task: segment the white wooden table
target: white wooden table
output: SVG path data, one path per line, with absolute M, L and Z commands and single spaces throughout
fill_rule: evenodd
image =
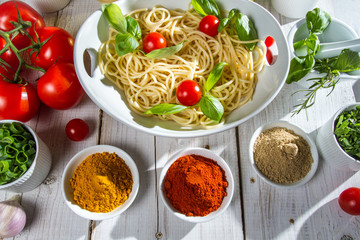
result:
M 42 106 L 39 115 L 28 123 L 49 146 L 53 157 L 52 168 L 46 181 L 33 191 L 22 194 L 22 203 L 28 215 L 26 228 L 14 239 L 48 240 L 89 239 L 99 240 L 116 239 L 240 239 L 360 239 L 360 217 L 353 217 L 341 211 L 337 202 L 337 198 L 341 191 L 352 186 L 360 187 L 360 172 L 346 172 L 335 169 L 321 159 L 318 170 L 312 180 L 305 185 L 291 190 L 272 187 L 260 179 L 253 170 L 249 162 L 249 140 L 255 129 L 266 122 L 282 119 L 288 120 L 302 127 L 315 138 L 317 129 L 323 124 L 342 106 L 360 99 L 360 89 L 355 87 L 355 80 L 344 80 L 339 83 L 333 93 L 327 97 L 327 91 L 321 91 L 314 106 L 306 112 L 291 117 L 291 112 L 299 96 L 290 95 L 300 88 L 298 84 L 285 85 L 273 102 L 264 110 L 256 116 L 240 126 L 218 134 L 204 137 L 184 139 L 157 137 L 140 132 L 114 120 L 100 109 L 86 96 L 77 107 L 64 111 L 58 111 Z M 138 195 L 132 206 L 120 216 L 106 221 L 89 221 L 76 215 L 66 206 L 61 193 L 61 179 L 64 168 L 70 158 L 80 150 L 96 144 L 110 144 L 121 148 L 128 152 L 136 162 L 139 169 L 141 181 Z M 221 155 L 229 164 L 235 179 L 235 193 L 229 208 L 219 217 L 209 222 L 201 224 L 192 224 L 178 219 L 167 210 L 158 195 L 157 182 L 161 169 L 170 155 L 182 148 L 190 146 L 207 147 Z M 96 0 L 72 0 L 68 6 L 59 12 L 43 15 L 46 25 L 62 27 L 75 36 L 81 25 L 90 14 L 101 7 Z M 339 18 L 352 26 L 359 35 L 360 3 L 356 0 L 320 0 L 317 5 L 328 12 L 333 17 Z M 89 136 L 85 141 L 73 142 L 67 139 L 64 129 L 67 122 L 75 117 L 84 119 L 89 123 L 91 131 Z M 257 2 L 272 12 L 281 24 L 286 35 L 296 20 L 282 17 L 272 8 L 270 1 L 258 0 Z M 1 191 L 0 201 L 10 198 L 14 193 Z

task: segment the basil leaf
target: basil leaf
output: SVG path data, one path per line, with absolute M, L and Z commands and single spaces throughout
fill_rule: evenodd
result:
M 316 8 L 311 11 L 307 12 L 306 17 L 307 28 L 308 28 L 310 34 L 312 33 L 317 34 L 321 34 L 328 26 L 331 22 L 331 16 L 326 12 L 318 8 Z
M 188 107 L 181 105 L 176 104 L 162 103 L 164 104 L 159 104 L 154 106 L 145 112 L 145 114 L 149 114 L 164 115 L 173 114 L 178 113 L 188 108 Z
M 239 13 L 236 18 L 235 21 L 235 28 L 238 36 L 241 41 L 249 41 L 254 40 L 258 38 L 256 30 L 254 24 L 246 15 Z M 253 43 L 248 43 L 244 44 L 249 50 L 253 50 L 255 46 L 257 43 L 255 42 Z
M 181 50 L 185 41 L 183 41 L 183 42 L 177 45 L 169 47 L 158 49 L 152 51 L 147 54 L 145 54 L 148 58 L 155 59 L 165 58 L 173 55 Z
M 139 46 L 139 44 L 136 38 L 132 35 L 130 33 L 122 34 L 120 34 L 120 33 L 116 35 L 115 42 L 115 49 L 119 56 L 122 56 L 133 51 L 134 50 Z
M 307 47 L 307 51 L 309 55 L 310 54 L 314 55 L 319 51 L 320 47 L 320 42 L 317 36 L 318 35 L 316 35 L 312 33 L 306 40 L 305 43 Z
M 205 91 L 208 92 L 212 89 L 220 78 L 223 71 L 223 69 L 227 63 L 225 62 L 220 62 L 213 68 L 208 77 L 205 84 Z
M 220 18 L 220 12 L 218 7 L 214 0 L 191 0 L 191 3 L 195 11 L 202 16 L 211 15 L 213 15 L 219 18 Z
M 131 34 L 137 39 L 141 39 L 142 34 L 141 29 L 139 24 L 135 19 L 130 16 L 128 16 L 126 17 L 127 25 L 127 32 Z
M 219 33 L 223 31 L 224 28 L 228 25 L 230 21 L 229 18 L 223 18 L 220 22 L 218 27 L 218 31 Z
M 118 5 L 114 4 L 108 4 L 103 8 L 103 12 L 109 24 L 120 33 L 125 34 L 127 33 L 127 22 L 124 16 L 121 11 L 120 7 Z
M 306 57 L 302 57 L 302 58 L 295 57 L 291 60 L 289 73 L 287 77 L 286 82 L 289 84 L 293 82 L 297 82 L 298 81 L 304 77 L 311 71 L 315 64 L 315 60 L 313 56 L 314 55 L 307 55 Z
M 340 54 L 337 59 L 333 64 L 333 68 L 341 72 L 346 72 L 358 70 L 360 69 L 360 53 L 358 52 L 353 51 L 349 49 L 344 49 Z
M 224 113 L 224 109 L 220 101 L 216 98 L 210 95 L 203 95 L 199 103 L 201 111 L 205 114 L 204 115 L 216 122 L 220 122 Z

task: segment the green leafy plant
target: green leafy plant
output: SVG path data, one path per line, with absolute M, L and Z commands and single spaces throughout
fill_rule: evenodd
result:
M 355 109 L 342 112 L 337 118 L 335 124 L 334 133 L 339 144 L 344 151 L 351 156 L 360 161 L 360 105 L 357 105 Z
M 220 101 L 216 98 L 210 94 L 210 90 L 213 88 L 220 78 L 222 74 L 223 70 L 227 63 L 221 62 L 215 66 L 209 75 L 206 81 L 205 86 L 205 94 L 201 98 L 198 104 L 191 107 L 199 106 L 201 110 L 204 114 L 206 116 L 210 119 L 216 122 L 220 122 L 222 118 L 224 113 L 224 109 Z M 180 112 L 190 107 L 176 104 L 167 103 L 163 103 L 154 106 L 145 112 L 145 114 L 151 114 L 162 115 L 175 114 Z
M 192 0 L 191 2 L 193 7 L 195 11 L 202 16 L 211 15 L 217 16 L 220 21 L 218 29 L 218 32 L 222 32 L 227 26 L 231 29 L 235 29 L 236 33 L 241 41 L 250 41 L 254 40 L 258 38 L 257 32 L 254 24 L 251 20 L 247 15 L 243 14 L 237 9 L 232 9 L 226 18 L 221 18 L 218 7 L 214 1 L 210 0 Z M 247 43 L 243 44 L 250 50 L 253 50 L 257 42 L 252 43 Z
M 306 56 L 295 57 L 291 60 L 289 73 L 286 80 L 288 84 L 299 81 L 312 71 L 316 71 L 323 75 L 318 77 L 308 79 L 308 81 L 312 81 L 314 83 L 307 89 L 294 92 L 306 92 L 305 97 L 302 103 L 294 106 L 298 108 L 294 112 L 295 115 L 301 112 L 301 111 L 310 107 L 315 104 L 316 95 L 319 89 L 326 88 L 330 88 L 331 90 L 329 94 L 333 91 L 340 78 L 340 73 L 343 73 L 358 70 L 360 69 L 360 53 L 345 49 L 341 52 L 339 56 L 325 59 L 318 59 L 314 56 L 320 51 L 320 42 L 317 35 L 322 33 L 328 27 L 331 22 L 331 18 L 329 14 L 319 8 L 315 8 L 314 10 L 308 12 L 306 16 L 306 21 L 309 34 L 307 38 L 294 43 L 294 50 L 296 51 L 304 47 L 306 48 Z
M 135 50 L 140 46 L 138 40 L 141 39 L 142 34 L 141 29 L 139 23 L 135 19 L 130 16 L 125 17 L 122 12 L 119 6 L 115 4 L 102 4 L 102 11 L 109 24 L 116 30 L 119 31 L 115 38 L 115 49 L 118 55 L 122 56 Z M 182 49 L 184 42 L 180 43 L 180 44 L 173 46 L 155 50 L 147 54 L 141 50 L 144 54 L 146 56 L 153 59 L 164 58 L 168 57 L 173 55 Z

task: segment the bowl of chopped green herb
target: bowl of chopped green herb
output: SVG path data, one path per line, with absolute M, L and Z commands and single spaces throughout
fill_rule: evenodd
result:
M 6 190 L 14 192 L 26 192 L 32 190 L 42 183 L 48 174 L 51 167 L 51 156 L 49 148 L 45 144 L 29 126 L 21 122 L 13 120 L 0 120 L 0 190 Z
M 333 166 L 343 170 L 354 171 L 360 170 L 360 102 L 349 104 L 340 109 L 319 129 L 316 141 L 319 151 L 323 158 Z

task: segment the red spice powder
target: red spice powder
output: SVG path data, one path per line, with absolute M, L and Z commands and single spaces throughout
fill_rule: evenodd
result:
M 175 208 L 182 213 L 188 216 L 205 216 L 219 208 L 224 198 L 227 194 L 226 189 L 228 185 L 224 170 L 213 160 L 199 155 L 187 155 L 179 158 L 169 168 L 165 177 L 165 192 L 167 197 Z

